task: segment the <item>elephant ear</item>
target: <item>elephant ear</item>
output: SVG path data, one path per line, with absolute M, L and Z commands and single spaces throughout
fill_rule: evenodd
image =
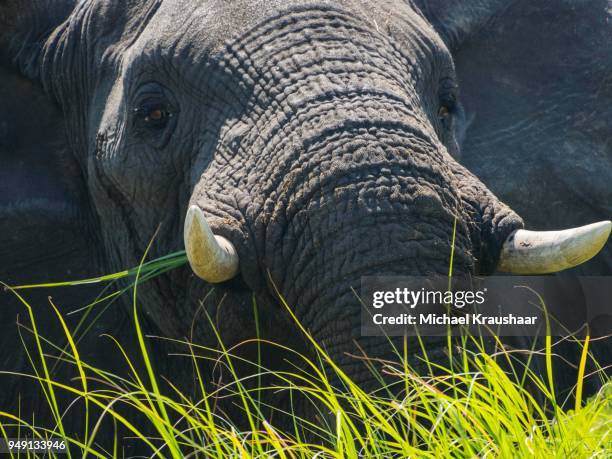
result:
M 458 127 L 461 133 L 461 162 L 524 219 L 527 227 L 546 230 L 580 225 L 610 218 L 612 214 L 612 142 L 612 33 L 612 5 L 609 0 L 574 1 L 557 0 L 501 2 L 497 1 L 427 0 L 422 11 L 447 42 L 453 54 L 459 80 L 460 99 L 466 114 Z M 581 268 L 584 273 L 612 273 L 612 246 L 609 242 L 596 258 Z
M 456 48 L 467 38 L 473 35 L 495 17 L 503 13 L 504 8 L 512 3 L 507 0 L 414 0 L 417 7 L 434 27 L 450 48 Z
M 75 260 L 76 254 L 82 259 L 87 251 L 81 211 L 85 194 L 80 172 L 69 151 L 65 137 L 63 113 L 44 92 L 37 79 L 37 61 L 45 39 L 70 11 L 70 4 L 63 2 L 25 2 L 21 1 L 0 1 L 0 247 L 0 280 L 11 283 L 64 278 L 69 271 L 81 268 L 82 263 Z
M 43 45 L 54 29 L 66 19 L 75 6 L 75 2 L 68 0 L 0 0 L 0 59 L 5 62 L 11 62 L 23 73 L 31 78 L 38 78 L 38 61 Z

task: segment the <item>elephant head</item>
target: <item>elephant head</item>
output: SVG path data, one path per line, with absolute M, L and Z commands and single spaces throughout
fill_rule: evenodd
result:
M 465 119 L 453 54 L 478 30 L 502 14 L 507 2 L 491 0 L 445 2 L 340 0 L 336 2 L 278 1 L 53 1 L 31 0 L 25 9 L 20 1 L 1 3 L 3 64 L 43 88 L 53 120 L 53 142 L 38 145 L 28 160 L 37 171 L 23 173 L 24 183 L 7 191 L 11 204 L 29 202 L 28 213 L 40 240 L 56 221 L 65 229 L 52 244 L 72 246 L 71 234 L 95 248 L 91 258 L 100 270 L 119 270 L 137 264 L 158 226 L 154 255 L 185 249 L 191 266 L 161 277 L 141 292 L 142 307 L 163 332 L 179 337 L 187 334 L 199 302 L 213 283 L 224 296 L 223 314 L 232 317 L 245 309 L 253 294 L 271 304 L 268 313 L 283 316 L 282 308 L 274 306 L 278 290 L 305 327 L 349 370 L 353 364 L 346 356 L 359 338 L 359 304 L 352 290 L 365 275 L 424 275 L 447 272 L 454 239 L 454 273 L 490 274 L 497 269 L 517 273 L 548 273 L 586 262 L 602 248 L 610 231 L 610 222 L 554 233 L 523 231 L 523 220 L 458 161 Z M 19 218 L 13 218 L 12 234 L 19 239 Z M 365 350 L 375 353 L 380 342 L 371 340 Z M 32 107 L 32 100 L 22 100 L 23 107 Z M 235 328 L 247 326 L 237 318 Z

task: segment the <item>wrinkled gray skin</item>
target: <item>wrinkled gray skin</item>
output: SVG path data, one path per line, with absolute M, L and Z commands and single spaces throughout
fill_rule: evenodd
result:
M 302 323 L 352 377 L 366 386 L 372 381 L 364 365 L 347 354 L 358 352 L 355 342 L 371 356 L 388 357 L 387 341 L 359 336 L 359 304 L 351 290 L 368 274 L 422 275 L 447 272 L 455 217 L 457 221 L 454 273 L 493 273 L 502 241 L 525 220 L 530 229 L 560 228 L 609 218 L 612 165 L 610 138 L 612 48 L 609 1 L 569 2 L 443 1 L 174 1 L 31 2 L 30 9 L 0 2 L 0 19 L 9 26 L 1 30 L 3 98 L 15 107 L 3 119 L 0 247 L 3 278 L 16 282 L 66 277 L 59 269 L 71 269 L 72 276 L 121 270 L 137 264 L 159 226 L 151 257 L 182 249 L 182 225 L 189 203 L 203 208 L 215 232 L 230 239 L 240 255 L 240 277 L 217 287 L 203 306 L 216 321 L 228 346 L 253 336 L 252 297 L 257 298 L 264 336 L 300 347 L 300 336 L 279 304 L 272 285 L 276 286 Z M 140 289 L 141 312 L 155 333 L 207 343 L 214 341 L 199 302 L 211 288 L 184 267 Z M 610 274 L 612 260 L 610 246 L 581 272 Z M 146 112 L 160 107 L 170 115 L 166 124 L 146 122 Z M 69 292 L 66 302 L 78 305 Z

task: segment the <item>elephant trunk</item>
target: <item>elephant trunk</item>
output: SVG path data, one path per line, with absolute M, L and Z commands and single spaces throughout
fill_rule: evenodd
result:
M 400 275 L 417 276 L 448 273 L 454 239 L 454 272 L 459 273 L 473 272 L 475 268 L 468 214 L 463 204 L 457 179 L 447 164 L 448 158 L 445 152 L 437 147 L 431 135 L 407 118 L 401 119 L 391 112 L 373 110 L 361 119 L 350 119 L 359 116 L 359 109 L 338 104 L 335 110 L 344 112 L 343 125 L 330 127 L 323 123 L 314 142 L 299 146 L 300 157 L 295 159 L 295 169 L 284 175 L 275 188 L 279 193 L 269 200 L 270 206 L 257 222 L 264 242 L 262 262 L 271 280 L 301 322 L 335 359 L 357 380 L 364 382 L 372 380 L 362 370 L 362 364 L 347 356 L 346 352 L 358 352 L 353 340 L 375 355 L 380 348 L 380 357 L 388 357 L 389 345 L 382 339 L 360 337 L 361 304 L 358 298 L 362 276 Z

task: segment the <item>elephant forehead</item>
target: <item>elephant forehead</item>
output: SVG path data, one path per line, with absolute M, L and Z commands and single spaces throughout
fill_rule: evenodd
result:
M 163 2 L 133 45 L 131 54 L 136 58 L 154 53 L 171 58 L 181 57 L 185 66 L 222 55 L 229 44 L 243 40 L 258 41 L 259 45 L 265 48 L 267 35 L 280 36 L 300 32 L 305 36 L 314 29 L 332 35 L 343 35 L 350 40 L 355 27 L 370 35 L 373 42 L 381 35 L 404 35 L 403 49 L 416 50 L 427 58 L 438 54 L 446 48 L 422 18 L 409 8 L 407 2 L 394 1 L 346 0 L 312 2 L 301 0 L 220 0 L 197 2 L 176 0 Z

